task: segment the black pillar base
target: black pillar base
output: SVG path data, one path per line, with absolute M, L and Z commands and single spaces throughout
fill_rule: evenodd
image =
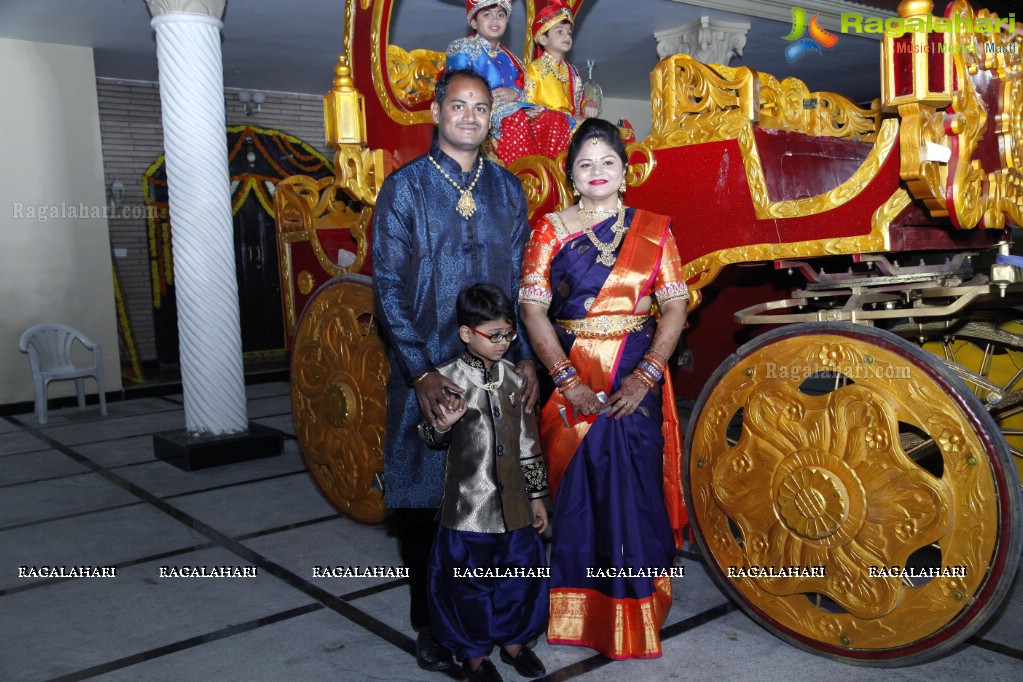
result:
M 153 434 L 154 456 L 186 471 L 190 471 L 279 455 L 283 452 L 283 432 L 251 421 L 247 430 L 226 435 L 192 434 L 183 429 Z

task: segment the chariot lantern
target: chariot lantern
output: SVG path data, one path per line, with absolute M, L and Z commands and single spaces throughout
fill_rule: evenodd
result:
M 364 101 L 364 97 L 354 86 L 350 67 L 345 56 L 341 56 L 335 70 L 335 77 L 333 87 L 324 97 L 324 108 L 326 139 L 327 144 L 334 148 L 346 144 L 365 146 L 367 141 Z
M 882 89 L 882 104 L 886 112 L 895 112 L 899 106 L 914 103 L 924 103 L 936 108 L 948 106 L 951 102 L 953 89 L 952 51 L 956 49 L 951 30 L 934 30 L 935 28 L 948 29 L 954 24 L 951 18 L 935 18 L 930 14 L 934 4 L 928 0 L 903 0 L 898 7 L 899 19 L 886 22 L 881 61 Z

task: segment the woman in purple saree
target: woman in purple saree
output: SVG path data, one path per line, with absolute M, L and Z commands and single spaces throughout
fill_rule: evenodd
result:
M 539 429 L 555 505 L 551 568 L 551 614 L 548 642 L 588 646 L 616 659 L 660 656 L 659 632 L 671 603 L 670 569 L 685 517 L 681 496 L 681 442 L 672 386 L 664 368 L 684 326 L 688 296 L 669 218 L 620 205 L 627 158 L 617 127 L 598 119 L 587 119 L 576 132 L 568 151 L 567 175 L 580 195 L 579 204 L 544 217 L 535 227 L 527 247 L 520 293 L 520 310 L 534 349 L 558 388 L 543 410 Z M 602 405 L 596 392 L 609 396 Z

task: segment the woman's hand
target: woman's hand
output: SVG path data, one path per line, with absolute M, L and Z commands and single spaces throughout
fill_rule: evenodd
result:
M 607 415 L 619 419 L 634 413 L 649 390 L 649 388 L 641 379 L 630 373 L 623 381 L 620 389 L 609 398 L 610 408 Z
M 594 391 L 586 384 L 581 381 L 574 386 L 566 390 L 563 394 L 565 398 L 569 403 L 576 415 L 589 416 L 598 413 L 602 406 Z

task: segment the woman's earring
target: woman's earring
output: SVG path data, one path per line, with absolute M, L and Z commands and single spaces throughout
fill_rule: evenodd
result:
M 581 196 L 579 191 L 573 183 L 572 189 L 572 193 L 574 197 L 579 197 Z
M 626 191 L 627 187 L 626 179 L 623 177 L 621 184 L 618 190 L 619 194 L 623 195 Z

